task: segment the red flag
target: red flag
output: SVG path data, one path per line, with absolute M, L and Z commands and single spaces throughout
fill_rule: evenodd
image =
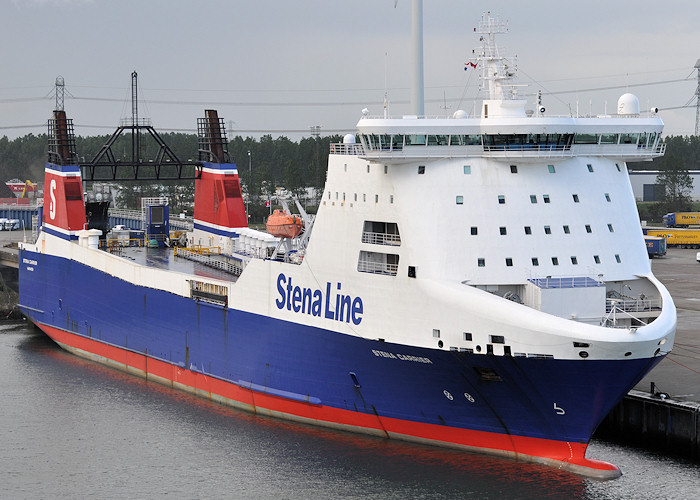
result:
M 270 206 L 271 208 L 271 201 L 269 198 L 267 201 L 266 199 L 265 206 L 269 208 Z

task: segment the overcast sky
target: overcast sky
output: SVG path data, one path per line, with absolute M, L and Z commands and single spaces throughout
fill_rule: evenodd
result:
M 294 139 L 310 135 L 309 126 L 320 125 L 322 134 L 353 132 L 364 107 L 380 115 L 386 80 L 393 115 L 409 114 L 410 36 L 411 0 L 371 0 L 340 1 L 330 0 L 180 0 L 0 0 L 0 135 L 12 138 L 31 133 L 43 133 L 54 106 L 54 82 L 59 74 L 65 79 L 65 107 L 78 135 L 110 134 L 122 118 L 131 117 L 130 87 L 132 70 L 138 71 L 139 117 L 149 117 L 157 130 L 193 132 L 205 108 L 217 108 L 233 136 L 285 135 Z M 589 0 L 581 2 L 502 0 L 498 1 L 424 0 L 425 110 L 427 115 L 449 115 L 459 108 L 470 111 L 477 92 L 477 75 L 463 68 L 478 40 L 473 31 L 485 9 L 508 21 L 509 33 L 499 39 L 502 47 L 518 56 L 519 82 L 530 85 L 522 90 L 534 107 L 534 95 L 541 89 L 548 112 L 556 114 L 615 112 L 618 97 L 627 90 L 637 95 L 642 108 L 660 107 L 666 135 L 694 134 L 697 73 L 693 68 L 700 57 L 700 1 L 636 1 Z

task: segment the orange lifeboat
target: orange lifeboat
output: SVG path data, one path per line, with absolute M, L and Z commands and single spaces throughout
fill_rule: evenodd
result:
M 300 234 L 303 228 L 303 220 L 297 215 L 291 214 L 283 210 L 275 209 L 273 213 L 268 217 L 266 225 L 267 232 L 277 237 L 288 238 L 294 238 Z

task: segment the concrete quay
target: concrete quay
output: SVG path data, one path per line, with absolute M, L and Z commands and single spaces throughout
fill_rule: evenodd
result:
M 700 402 L 700 264 L 696 259 L 697 249 L 669 248 L 665 257 L 652 259 L 652 272 L 666 286 L 674 300 L 677 310 L 678 322 L 673 351 L 653 369 L 634 389 L 641 392 L 649 392 L 653 381 L 656 392 L 667 394 L 672 399 L 682 401 Z

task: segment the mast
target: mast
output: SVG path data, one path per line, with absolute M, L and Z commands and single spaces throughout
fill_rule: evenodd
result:
M 425 113 L 424 108 L 424 86 L 423 63 L 423 33 L 422 18 L 423 4 L 422 0 L 413 0 L 412 5 L 412 74 L 411 97 L 411 103 L 412 113 L 419 117 L 424 117 Z

